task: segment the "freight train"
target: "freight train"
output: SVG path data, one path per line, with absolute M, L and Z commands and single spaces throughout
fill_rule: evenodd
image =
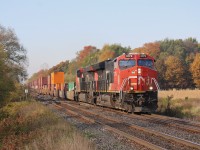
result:
M 29 83 L 29 86 L 33 88 L 37 88 L 40 93 L 46 94 L 50 94 L 50 95 L 77 101 L 81 101 L 97 105 L 106 106 L 110 107 L 124 110 L 128 112 L 144 112 L 151 113 L 157 109 L 158 95 L 159 86 L 157 80 L 158 75 L 154 65 L 155 59 L 146 54 L 142 53 L 131 53 L 127 54 L 123 54 L 113 59 L 109 59 L 99 63 L 82 68 L 78 69 L 76 73 L 76 82 L 64 83 L 64 72 L 56 72 L 52 73 L 47 77 L 46 82 L 41 83 L 41 80 L 45 77 L 39 77 L 38 82 L 38 87 L 36 81 Z

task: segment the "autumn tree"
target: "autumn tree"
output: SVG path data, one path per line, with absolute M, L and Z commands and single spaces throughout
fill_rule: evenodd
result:
M 105 60 L 114 58 L 119 56 L 123 54 L 123 53 L 127 53 L 130 52 L 131 48 L 129 47 L 123 47 L 119 44 L 113 44 L 111 45 L 107 44 L 105 45 L 104 45 L 99 54 L 99 58 L 98 61 L 100 62 Z
M 87 67 L 85 66 L 90 65 L 96 63 L 97 63 L 98 56 L 97 54 L 99 50 L 94 46 L 92 46 L 88 45 L 90 46 L 85 46 L 82 50 L 78 51 L 77 54 L 76 58 L 75 58 L 69 62 L 67 70 L 65 72 L 65 81 L 68 82 L 75 81 L 75 78 L 77 69 L 81 68 L 82 67 Z
M 69 60 L 65 60 L 67 61 L 63 61 L 56 65 L 52 67 L 48 70 L 48 74 L 52 73 L 53 72 L 66 72 L 68 68 L 69 62 Z
M 183 75 L 184 77 L 184 68 L 183 64 L 179 58 L 174 56 L 169 56 L 165 61 L 166 68 L 165 77 L 166 82 L 167 80 L 168 88 L 181 88 L 183 84 L 184 80 Z
M 192 74 L 192 76 L 194 80 L 194 82 L 199 89 L 200 87 L 200 53 L 196 54 L 195 58 L 192 64 L 191 65 L 191 69 L 190 67 Z
M 92 62 L 90 61 L 95 58 L 93 58 L 94 54 L 95 53 L 99 50 L 95 47 L 93 46 L 86 46 L 82 49 L 84 50 L 82 50 L 77 53 L 76 62 L 77 60 L 77 64 L 80 68 L 81 67 L 89 65 L 87 64 Z
M 150 43 L 145 43 L 142 47 L 136 48 L 131 52 L 145 53 L 148 54 L 156 59 L 159 57 L 160 53 L 160 43 L 158 42 L 152 42 Z
M 111 50 L 109 45 L 104 45 L 104 46 L 101 51 L 99 57 L 98 61 L 100 62 L 108 59 L 114 58 L 114 54 L 115 55 L 114 51 Z
M 183 43 L 185 50 L 185 61 L 188 66 L 189 64 L 188 68 L 189 68 L 191 63 L 194 61 L 195 55 L 196 53 L 200 52 L 200 47 L 198 47 L 198 43 L 196 39 L 192 38 L 188 38 L 184 40 Z

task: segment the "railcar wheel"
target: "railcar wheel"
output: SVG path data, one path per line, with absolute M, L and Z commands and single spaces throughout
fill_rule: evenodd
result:
M 128 109 L 128 113 L 132 113 L 133 111 L 133 106 L 131 104 L 127 104 Z
M 125 111 L 129 113 L 133 113 L 135 109 L 134 110 L 135 106 L 132 104 L 125 103 L 124 106 Z

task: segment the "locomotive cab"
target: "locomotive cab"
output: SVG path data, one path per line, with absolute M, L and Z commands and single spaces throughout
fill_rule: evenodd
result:
M 135 54 L 131 53 L 129 54 L 125 54 L 119 57 L 118 58 L 118 70 L 116 67 L 116 71 L 118 75 L 118 79 L 120 76 L 120 82 L 118 81 L 120 83 L 118 89 L 120 92 L 120 98 L 122 102 L 122 103 L 127 111 L 140 112 L 148 112 L 155 111 L 157 108 L 157 92 L 159 88 L 157 81 L 157 72 L 154 65 L 155 59 L 145 54 Z

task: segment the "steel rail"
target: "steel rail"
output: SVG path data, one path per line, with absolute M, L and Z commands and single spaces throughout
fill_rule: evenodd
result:
M 103 123 L 103 122 L 92 119 L 76 112 L 68 109 L 65 111 L 68 112 L 78 117 L 83 118 L 83 119 L 93 123 L 96 123 L 102 125 L 104 128 L 105 129 L 109 131 L 113 132 L 130 140 L 133 141 L 138 144 L 150 149 L 155 150 L 164 150 L 163 148 L 148 142 L 144 140 L 138 138 L 132 135 L 126 133 L 122 131 L 112 127 Z M 57 106 L 55 107 L 66 108 L 63 106 L 59 106 L 61 105 L 53 104 Z
M 174 121 L 176 121 L 177 124 L 183 124 L 187 126 L 199 127 L 200 129 L 200 123 L 196 122 L 190 122 L 186 120 L 181 120 L 183 119 L 176 118 L 165 116 L 160 115 L 156 114 L 152 114 L 152 116 L 150 117 L 154 118 L 152 117 L 162 119 L 166 120 L 166 119 Z
M 67 105 L 70 107 L 83 111 L 83 112 L 91 114 L 98 117 L 119 123 L 122 123 L 130 127 L 131 128 L 135 129 L 148 133 L 158 136 L 159 136 L 170 141 L 174 141 L 180 144 L 184 144 L 183 145 L 191 147 L 191 148 L 200 149 L 200 144 L 196 143 L 186 140 L 179 138 L 166 134 L 158 132 L 154 130 L 146 129 L 148 128 L 141 127 L 137 125 L 132 125 L 127 123 L 121 122 L 120 121 L 109 117 L 101 116 L 100 115 L 93 112 L 87 111 L 86 110 L 79 107 L 77 108 L 73 106 L 70 104 L 64 104 Z
M 115 111 L 115 109 L 107 108 L 108 107 L 103 107 L 103 109 L 106 109 L 108 111 L 117 112 L 115 113 L 126 115 L 128 117 L 133 118 L 137 118 L 141 120 L 146 120 L 154 123 L 163 124 L 169 126 L 175 127 L 184 131 L 187 131 L 195 133 L 200 133 L 200 128 L 198 130 L 198 126 L 199 128 L 200 126 L 200 124 L 196 123 L 192 123 L 182 120 L 181 120 L 177 118 L 175 118 L 164 116 L 152 114 L 153 115 L 143 115 L 137 116 L 133 114 L 128 114 L 125 112 L 119 111 Z M 94 108 L 94 105 L 82 102 L 84 103 L 82 104 L 86 104 L 92 107 L 93 106 Z M 187 125 L 182 123 L 185 123 L 183 122 L 190 123 Z M 180 123 L 176 122 L 176 121 L 180 121 Z M 175 122 L 171 122 L 174 120 Z M 194 126 L 194 128 L 192 127 L 190 126 Z M 87 107 L 86 105 L 85 107 Z M 168 119 L 170 120 L 167 120 Z

